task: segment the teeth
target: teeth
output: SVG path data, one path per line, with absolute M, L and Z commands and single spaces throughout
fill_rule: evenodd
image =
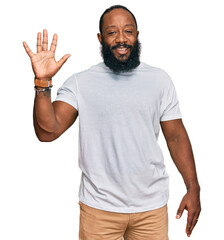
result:
M 118 50 L 123 51 L 124 51 L 128 48 L 118 48 Z

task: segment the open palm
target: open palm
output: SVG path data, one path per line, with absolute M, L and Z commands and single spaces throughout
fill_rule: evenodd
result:
M 43 32 L 43 42 L 41 45 L 41 33 L 39 32 L 37 36 L 37 53 L 35 54 L 31 51 L 26 42 L 22 42 L 25 49 L 31 60 L 32 67 L 35 75 L 35 78 L 41 80 L 50 80 L 59 70 L 69 57 L 71 55 L 67 54 L 65 55 L 57 62 L 55 59 L 55 52 L 57 44 L 57 34 L 54 34 L 50 49 L 49 51 L 48 48 L 48 34 L 46 29 L 44 29 Z

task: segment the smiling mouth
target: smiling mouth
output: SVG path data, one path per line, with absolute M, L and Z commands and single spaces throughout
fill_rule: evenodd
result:
M 129 48 L 127 47 L 117 47 L 115 50 L 117 53 L 122 55 L 127 53 Z

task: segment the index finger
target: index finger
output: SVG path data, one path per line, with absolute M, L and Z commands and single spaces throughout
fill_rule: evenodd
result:
M 56 49 L 57 43 L 57 38 L 58 40 L 57 34 L 54 34 L 50 49 L 50 51 L 54 52 L 54 54 Z
M 25 41 L 24 40 L 23 45 L 26 51 L 30 58 L 35 54 L 30 50 L 30 49 Z

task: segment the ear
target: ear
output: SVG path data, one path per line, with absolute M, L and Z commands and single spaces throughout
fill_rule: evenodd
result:
M 139 31 L 137 31 L 137 39 L 139 35 Z
M 97 36 L 100 43 L 102 44 L 102 36 L 99 32 L 97 35 Z

